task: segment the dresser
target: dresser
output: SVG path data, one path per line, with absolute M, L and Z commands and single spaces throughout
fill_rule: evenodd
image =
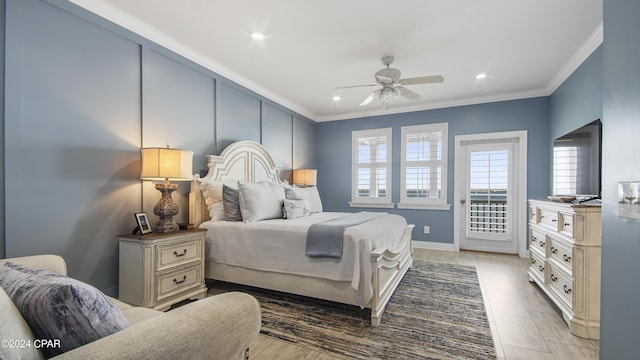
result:
M 207 290 L 204 279 L 204 245 L 205 229 L 195 229 L 166 233 L 154 233 L 142 235 L 119 235 L 119 300 L 138 306 L 153 308 L 162 311 L 168 310 L 171 305 L 186 299 L 201 299 L 205 297 Z
M 537 200 L 529 200 L 529 257 L 530 265 L 528 271 L 529 281 L 537 283 L 561 311 L 564 320 L 568 325 L 571 333 L 584 338 L 599 339 L 600 317 L 601 250 L 601 207 L 597 205 L 583 205 Z

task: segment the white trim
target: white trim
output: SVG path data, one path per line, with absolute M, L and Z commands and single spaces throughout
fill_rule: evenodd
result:
M 463 142 L 518 139 L 519 147 L 518 157 L 519 165 L 517 169 L 519 181 L 518 190 L 518 212 L 516 216 L 518 229 L 518 253 L 520 257 L 527 257 L 527 223 L 528 217 L 527 186 L 528 130 L 521 130 L 515 131 L 462 135 L 455 136 L 454 161 L 454 199 L 453 204 L 457 204 L 454 208 L 454 247 L 457 252 L 460 248 L 460 208 L 461 195 L 460 187 L 465 185 L 460 183 L 460 179 L 465 178 L 461 175 L 467 170 L 463 168 L 464 163 L 463 158 L 465 155 L 461 148 Z
M 444 243 L 425 241 L 420 241 L 412 240 L 412 244 L 414 249 L 440 250 L 441 251 L 450 251 L 454 252 L 459 251 L 459 248 L 455 248 L 454 244 L 448 243 Z
M 364 203 L 352 202 L 348 202 L 349 207 L 356 208 L 394 208 L 395 204 L 393 203 L 388 204 L 380 203 Z
M 398 209 L 405 209 L 426 210 L 450 210 L 451 206 L 451 204 L 431 205 L 418 205 L 404 204 L 398 203 L 396 204 Z
M 408 126 L 401 126 L 401 156 L 400 177 L 401 181 L 400 188 L 400 197 L 399 208 L 409 208 L 418 209 L 431 207 L 435 209 L 446 207 L 447 201 L 448 147 L 448 123 L 435 123 L 433 124 L 428 124 Z M 435 166 L 440 166 L 441 170 L 441 187 L 440 192 L 441 196 L 437 198 L 410 198 L 406 197 L 406 172 L 407 162 L 406 155 L 407 136 L 418 133 L 436 133 L 438 132 L 442 133 L 441 144 L 441 160 L 423 161 L 423 166 L 429 166 L 424 163 L 430 163 Z
M 373 129 L 352 131 L 352 162 L 351 175 L 352 179 L 351 190 L 351 202 L 348 204 L 368 204 L 368 207 L 380 207 L 391 208 L 395 206 L 392 200 L 392 136 L 393 132 L 391 127 L 379 128 Z M 361 138 L 366 138 L 368 137 L 386 137 L 386 154 L 384 163 L 380 162 L 377 164 L 382 165 L 383 163 L 386 170 L 386 178 L 385 197 L 358 197 L 357 170 L 358 172 L 358 151 L 357 140 Z
M 577 51 L 572 56 L 563 66 L 550 81 L 545 88 L 545 92 L 550 96 L 556 89 L 563 84 L 566 79 L 603 43 L 603 25 L 601 22 L 596 29 Z

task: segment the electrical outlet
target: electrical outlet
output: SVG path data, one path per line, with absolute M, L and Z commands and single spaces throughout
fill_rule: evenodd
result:
M 430 226 L 424 226 L 424 232 L 425 234 L 429 234 L 430 232 Z

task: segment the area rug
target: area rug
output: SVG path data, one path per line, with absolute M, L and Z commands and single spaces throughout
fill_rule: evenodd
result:
M 370 311 L 353 306 L 272 291 L 215 281 L 208 284 L 212 291 L 242 291 L 252 294 L 261 303 L 262 317 L 262 334 L 312 349 L 325 351 L 349 358 L 360 359 L 496 359 L 496 353 L 475 268 L 461 265 L 414 261 L 414 265 L 404 278 L 388 304 L 379 327 L 370 327 Z

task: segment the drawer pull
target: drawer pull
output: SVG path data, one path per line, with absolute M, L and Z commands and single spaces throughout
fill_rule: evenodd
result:
M 566 254 L 563 254 L 563 259 L 566 263 L 567 262 L 571 261 L 571 256 L 567 256 Z
M 558 249 L 552 246 L 551 249 L 551 253 L 556 254 Z
M 176 280 L 174 277 L 173 281 L 176 285 L 184 283 L 186 281 L 187 277 L 186 275 L 183 275 L 183 279 L 181 280 Z
M 557 219 L 553 219 L 550 221 L 554 222 L 557 222 Z
M 538 240 L 537 239 L 535 236 L 533 236 L 531 237 L 534 242 Z
M 564 223 L 564 226 L 567 227 L 571 226 L 571 223 Z
M 541 215 L 540 218 L 541 219 L 545 218 L 545 216 L 543 215 Z
M 543 265 L 539 265 L 539 271 L 543 272 L 544 270 L 544 266 Z
M 532 258 L 531 260 L 531 264 L 535 264 L 536 262 L 536 260 Z
M 563 289 L 566 294 L 570 294 L 571 292 L 571 288 L 568 288 L 566 284 L 565 286 L 564 284 Z
M 550 278 L 551 280 L 552 281 L 554 282 L 557 281 L 558 277 L 553 274 L 552 273 Z
M 179 254 L 175 250 L 173 254 L 177 257 L 181 257 L 185 255 L 186 255 L 187 251 L 187 249 L 185 249 L 184 248 L 183 253 Z
M 538 244 L 542 247 L 546 246 L 545 245 L 545 242 L 542 241 Z

